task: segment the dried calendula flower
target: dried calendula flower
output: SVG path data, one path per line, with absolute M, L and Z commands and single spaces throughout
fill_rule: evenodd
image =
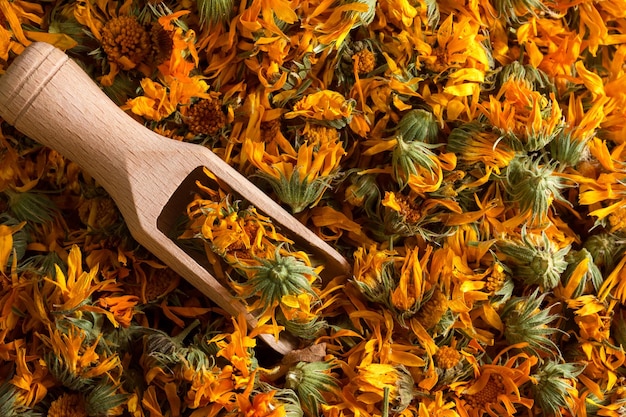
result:
M 563 166 L 576 166 L 582 158 L 589 154 L 589 150 L 587 146 L 587 140 L 576 137 L 572 131 L 560 131 L 549 144 L 549 148 L 551 157 Z
M 439 126 L 435 116 L 431 112 L 421 109 L 413 109 L 403 115 L 396 127 L 396 133 L 400 135 L 406 142 L 419 141 L 429 143 L 436 143 L 439 131 Z
M 562 284 L 567 292 L 564 295 L 568 298 L 577 298 L 586 293 L 599 290 L 603 280 L 602 274 L 597 265 L 593 261 L 593 257 L 587 249 L 583 248 L 578 251 L 571 250 L 564 258 L 568 265 L 561 277 Z
M 243 150 L 248 156 L 251 163 L 260 171 L 257 175 L 269 183 L 281 202 L 289 206 L 293 213 L 298 213 L 317 204 L 331 185 L 332 180 L 339 174 L 338 170 L 342 157 L 346 154 L 338 131 L 333 127 L 307 123 L 300 133 L 306 140 L 291 153 L 272 154 L 271 148 L 262 142 L 254 142 L 248 139 L 244 143 Z
M 501 140 L 501 136 L 492 130 L 489 126 L 477 121 L 472 121 L 463 124 L 455 128 L 450 133 L 446 145 L 446 151 L 455 153 L 459 160 L 471 166 L 477 163 L 482 163 L 490 168 L 494 168 L 497 172 L 508 165 L 515 156 L 514 150 L 507 145 L 506 142 Z
M 381 192 L 377 182 L 377 176 L 374 174 L 357 173 L 350 175 L 350 185 L 347 186 L 345 190 L 345 201 L 350 204 L 356 207 L 363 207 L 368 213 L 373 211 L 375 205 L 376 205 L 380 202 L 381 196 Z
M 357 73 L 360 74 L 366 74 L 373 71 L 376 67 L 376 57 L 374 53 L 368 49 L 362 49 L 362 50 L 352 55 L 352 59 Z
M 553 243 L 544 231 L 540 235 L 528 233 L 525 227 L 521 230 L 521 241 L 513 240 L 502 240 L 496 244 L 498 249 L 507 256 L 511 268 L 515 279 L 527 285 L 538 285 L 546 290 L 550 290 L 557 286 L 568 264 L 565 258 L 570 249 L 570 245 L 560 248 Z
M 511 298 L 505 304 L 500 315 L 504 325 L 504 335 L 507 342 L 512 345 L 520 343 L 527 343 L 527 349 L 536 354 L 540 352 L 552 353 L 554 355 L 558 355 L 559 351 L 558 347 L 550 337 L 559 331 L 558 329 L 549 326 L 558 316 L 551 313 L 550 308 L 542 305 L 547 293 L 540 294 L 538 289 L 532 293 L 525 296 Z
M 201 134 L 211 136 L 217 133 L 227 125 L 227 117 L 221 107 L 220 101 L 216 98 L 212 98 L 210 99 L 202 99 L 191 106 L 188 111 L 186 121 L 191 133 L 196 134 Z
M 354 281 L 359 289 L 368 300 L 385 305 L 389 300 L 390 291 L 393 287 L 393 271 L 395 261 L 401 259 L 395 251 L 387 250 L 380 250 L 373 245 L 368 248 L 360 247 L 353 253 L 354 261 Z
M 531 220 L 541 222 L 545 220 L 552 203 L 555 199 L 566 204 L 571 205 L 572 204 L 561 195 L 561 190 L 566 187 L 562 178 L 553 174 L 553 167 L 549 165 L 543 165 L 538 161 L 534 160 L 527 156 L 523 155 L 513 159 L 507 168 L 506 173 L 506 179 L 508 190 L 512 201 L 519 204 L 520 210 L 523 214 L 530 214 Z
M 302 117 L 306 119 L 315 120 L 336 128 L 341 128 L 350 122 L 355 103 L 354 100 L 346 99 L 341 93 L 330 90 L 323 90 L 309 94 L 297 102 L 293 107 L 292 111 L 285 113 L 284 118 L 289 119 L 297 117 Z
M 4 417 L 38 417 L 41 415 L 22 403 L 22 396 L 21 391 L 23 390 L 7 380 L 0 382 L 0 415 Z M 77 414 L 76 417 L 87 417 L 87 414 Z M 48 416 L 55 417 L 55 415 L 48 412 Z M 59 414 L 60 417 L 65 417 L 65 414 Z M 67 414 L 72 417 L 74 415 Z
M 626 247 L 626 238 L 614 233 L 603 232 L 589 236 L 584 242 L 583 246 L 591 255 L 595 264 L 604 272 L 610 271 L 615 265 Z
M 312 286 L 313 282 L 319 279 L 316 269 L 295 256 L 291 256 L 287 253 L 281 253 L 281 244 L 275 250 L 273 258 L 258 258 L 259 265 L 250 266 L 245 269 L 252 273 L 252 277 L 242 284 L 242 295 L 246 297 L 259 296 L 263 310 L 269 310 L 279 304 L 286 295 L 310 294 L 314 298 L 318 297 Z
M 285 376 L 285 387 L 292 389 L 297 393 L 302 403 L 303 407 L 309 414 L 314 416 L 319 415 L 319 406 L 326 403 L 323 393 L 327 392 L 331 392 L 338 386 L 338 382 L 330 373 L 334 365 L 332 362 L 300 362 L 288 370 Z
M 424 296 L 425 301 L 421 306 L 414 318 L 421 324 L 424 329 L 429 330 L 439 323 L 445 313 L 448 309 L 448 300 L 444 292 L 443 292 L 438 288 L 434 288 L 428 295 L 428 293 Z
M 545 414 L 554 416 L 561 415 L 560 409 L 568 406 L 568 399 L 576 388 L 576 378 L 583 370 L 585 366 L 580 363 L 561 363 L 555 360 L 549 358 L 539 365 L 532 377 L 538 382 L 530 386 L 534 396 L 535 403 Z
M 121 16 L 112 19 L 106 23 L 102 31 L 102 47 L 109 59 L 110 60 L 119 64 L 123 69 L 128 70 L 134 68 L 144 61 L 151 51 L 151 47 L 150 36 L 145 27 L 141 25 L 135 17 L 131 16 Z
M 392 164 L 394 176 L 400 187 L 405 187 L 409 182 L 410 175 L 418 175 L 418 171 L 422 170 L 430 172 L 432 174 L 438 165 L 436 154 L 430 150 L 441 145 L 427 143 L 420 140 L 413 140 L 409 138 L 404 138 L 401 134 L 397 134 L 394 139 L 396 145 L 393 149 L 392 154 Z
M 375 363 L 371 363 L 358 366 L 356 375 L 352 378 L 351 383 L 355 388 L 355 397 L 357 401 L 372 403 L 382 402 L 382 409 L 391 406 L 392 411 L 399 413 L 406 409 L 413 399 L 415 394 L 415 382 L 412 376 L 405 366 L 398 365 Z

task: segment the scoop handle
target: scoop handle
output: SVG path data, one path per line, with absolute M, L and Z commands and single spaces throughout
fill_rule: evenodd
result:
M 119 183 L 119 177 L 132 172 L 137 153 L 143 150 L 156 148 L 167 153 L 168 141 L 133 120 L 112 101 L 106 95 L 80 66 L 60 50 L 49 44 L 38 42 L 29 46 L 12 64 L 0 79 L 0 117 L 26 135 L 57 151 L 86 169 L 106 190 L 115 189 L 114 185 Z

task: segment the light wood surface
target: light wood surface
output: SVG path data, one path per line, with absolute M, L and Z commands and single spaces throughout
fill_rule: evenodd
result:
M 46 43 L 33 43 L 17 58 L 0 79 L 0 117 L 26 135 L 44 145 L 56 150 L 79 165 L 104 187 L 116 203 L 134 237 L 138 242 L 209 297 L 220 307 L 235 317 L 243 311 L 247 316 L 249 325 L 256 326 L 256 321 L 246 308 L 203 267 L 162 232 L 183 211 L 161 213 L 173 194 L 190 174 L 199 167 L 207 167 L 225 184 L 278 224 L 287 236 L 306 245 L 306 249 L 325 260 L 326 272 L 337 275 L 350 273 L 349 264 L 341 255 L 230 166 L 205 147 L 177 141 L 160 136 L 134 120 L 111 101 L 84 71 L 63 52 Z M 277 351 L 284 354 L 295 347 L 287 338 L 276 341 L 273 336 L 265 335 L 264 340 Z M 176 210 L 184 208 L 188 200 L 182 199 L 172 205 Z

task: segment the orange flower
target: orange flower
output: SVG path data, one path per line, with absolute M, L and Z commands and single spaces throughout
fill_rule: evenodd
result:
M 329 90 L 322 90 L 315 93 L 309 94 L 295 104 L 292 111 L 285 113 L 284 118 L 289 119 L 297 117 L 303 117 L 309 119 L 324 121 L 347 120 L 351 117 L 354 104 L 352 100 L 346 100 L 343 95 L 335 91 Z
M 533 400 L 521 396 L 520 387 L 531 380 L 530 372 L 532 368 L 538 361 L 537 357 L 520 354 L 513 356 L 500 365 L 503 356 L 508 348 L 494 358 L 493 363 L 479 366 L 475 369 L 477 376 L 474 380 L 468 382 L 464 381 L 451 384 L 450 388 L 456 393 L 457 410 L 462 417 L 481 417 L 487 415 L 494 417 L 514 416 L 517 412 L 516 405 L 520 405 L 529 409 L 533 406 Z
M 137 296 L 129 295 L 123 295 L 119 296 L 103 297 L 98 299 L 98 304 L 102 307 L 108 309 L 113 315 L 116 321 L 123 327 L 129 327 L 133 318 L 134 308 L 138 303 L 139 299 Z

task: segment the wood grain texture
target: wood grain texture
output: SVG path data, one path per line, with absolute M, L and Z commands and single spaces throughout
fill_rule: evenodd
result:
M 0 79 L 0 117 L 34 140 L 57 151 L 78 164 L 106 189 L 117 205 L 135 239 L 231 315 L 246 314 L 250 326 L 256 326 L 256 321 L 243 304 L 235 298 L 204 268 L 180 248 L 157 227 L 157 221 L 163 209 L 179 186 L 192 171 L 199 167 L 207 167 L 226 185 L 274 220 L 290 238 L 306 244 L 308 250 L 325 260 L 327 271 L 332 274 L 350 274 L 349 264 L 342 256 L 257 188 L 238 172 L 205 147 L 177 141 L 160 136 L 134 120 L 110 100 L 84 71 L 63 52 L 45 43 L 33 43 L 14 62 Z M 287 340 L 276 341 L 271 335 L 264 338 L 274 349 L 283 354 L 291 350 L 294 346 Z

